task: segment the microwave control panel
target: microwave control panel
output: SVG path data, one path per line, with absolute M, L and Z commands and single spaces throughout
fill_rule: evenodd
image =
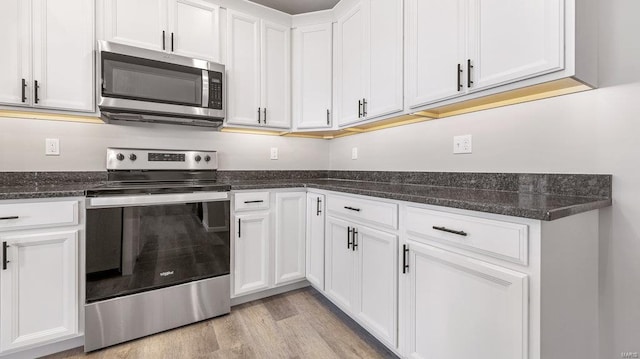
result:
M 209 71 L 209 108 L 221 110 L 223 109 L 223 75 L 221 72 Z

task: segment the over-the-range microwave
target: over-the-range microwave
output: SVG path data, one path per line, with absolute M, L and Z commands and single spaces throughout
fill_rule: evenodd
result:
M 224 65 L 207 61 L 105 41 L 98 41 L 97 67 L 98 103 L 102 118 L 108 122 L 115 120 L 158 122 L 213 127 L 220 127 L 225 117 L 225 69 Z

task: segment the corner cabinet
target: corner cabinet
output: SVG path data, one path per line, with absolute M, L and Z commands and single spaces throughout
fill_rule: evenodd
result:
M 325 251 L 325 195 L 316 193 L 307 193 L 306 241 L 306 276 L 308 281 L 317 289 L 321 291 L 325 290 L 324 281 Z
M 102 17 L 102 37 L 106 40 L 196 58 L 220 62 L 220 27 L 219 22 L 220 10 L 218 6 L 202 0 L 141 0 L 137 1 L 115 0 L 103 0 Z
M 290 61 L 290 28 L 285 26 L 265 21 L 253 16 L 232 10 L 227 10 L 227 41 L 228 109 L 226 124 L 253 127 L 281 128 L 286 129 L 291 128 L 290 88 L 291 68 Z
M 336 27 L 337 71 L 336 97 L 338 121 L 340 127 L 403 111 L 403 2 L 384 0 L 361 0 L 338 18 Z
M 0 59 L 0 104 L 25 107 L 86 112 L 94 111 L 94 19 L 94 6 L 92 1 L 74 0 L 53 1 L 49 0 L 8 0 L 0 2 L 0 40 L 3 44 L 4 51 Z

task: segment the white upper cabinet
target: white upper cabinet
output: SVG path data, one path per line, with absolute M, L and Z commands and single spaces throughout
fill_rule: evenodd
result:
M 33 0 L 33 61 L 34 107 L 40 107 L 65 110 L 93 111 L 94 107 L 93 99 L 94 89 L 93 55 L 94 43 L 94 13 L 93 2 L 84 0 L 66 0 L 62 1 L 48 0 Z
M 104 0 L 103 7 L 103 37 L 107 40 L 150 49 L 175 53 L 180 55 L 217 62 L 220 62 L 220 12 L 218 6 L 202 0 L 138 0 L 134 1 L 120 0 Z
M 290 28 L 260 20 L 259 18 L 236 11 L 227 10 L 227 45 L 228 103 L 227 124 L 256 127 L 290 128 L 290 114 Z
M 262 47 L 261 51 L 262 59 L 261 85 L 262 91 L 262 120 L 263 124 L 270 127 L 289 128 L 291 124 L 291 94 L 290 89 L 291 85 L 290 48 L 290 28 L 280 25 L 267 22 L 263 20 L 261 26 L 261 40 Z
M 466 0 L 407 0 L 407 70 L 408 104 L 412 107 L 464 94 L 462 84 L 462 73 L 459 73 L 465 56 L 466 37 L 464 16 Z M 428 17 L 429 21 L 424 20 Z
M 173 35 L 173 51 L 178 54 L 190 57 L 204 59 L 216 62 L 219 62 L 220 56 L 220 32 L 219 19 L 220 13 L 219 6 L 200 0 L 169 0 L 168 15 L 169 22 L 168 29 L 171 37 Z
M 564 0 L 515 1 L 509 0 L 470 0 L 469 13 L 469 59 L 473 68 L 470 69 L 472 82 L 470 90 L 482 89 L 554 71 L 562 70 L 564 66 Z
M 339 119 L 338 124 L 342 126 L 402 111 L 403 106 L 403 30 L 402 1 L 392 0 L 361 0 L 338 19 L 336 35 L 337 49 L 337 61 L 336 68 L 337 74 L 336 95 Z
M 17 1 L 11 0 L 0 3 L 0 39 L 4 45 L 4 51 L 0 59 L 0 103 L 11 105 L 26 106 L 64 110 L 90 112 L 94 111 L 93 60 L 94 40 L 94 10 L 92 1 L 72 0 L 55 1 L 47 0 L 37 0 Z
M 332 108 L 332 23 L 324 24 L 300 27 L 293 30 L 293 116 L 295 125 L 299 129 L 326 128 L 331 126 Z

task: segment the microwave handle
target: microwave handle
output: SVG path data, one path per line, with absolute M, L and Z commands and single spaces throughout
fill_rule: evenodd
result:
M 208 108 L 209 106 L 209 72 L 206 70 L 202 70 L 202 107 L 204 108 Z

